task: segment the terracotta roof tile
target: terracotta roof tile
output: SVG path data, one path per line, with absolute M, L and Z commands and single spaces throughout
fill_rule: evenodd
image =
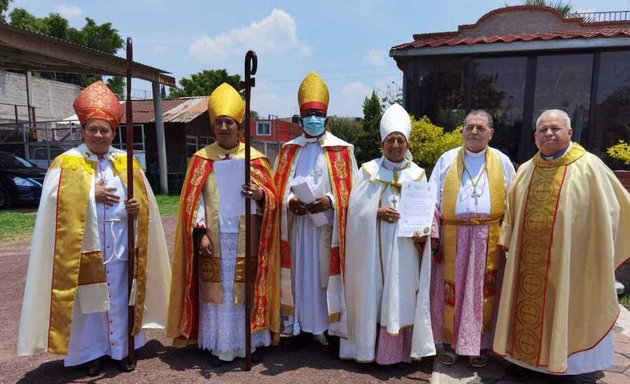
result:
M 470 45 L 500 43 L 508 43 L 520 41 L 550 40 L 585 39 L 589 39 L 601 37 L 611 38 L 616 37 L 630 37 L 630 28 L 588 28 L 590 29 L 531 34 L 516 34 L 487 36 L 467 37 L 454 37 L 450 36 L 442 38 L 436 38 L 429 35 L 424 39 L 420 34 L 417 40 L 392 47 L 392 50 L 402 50 L 414 48 L 422 48 L 447 46 Z

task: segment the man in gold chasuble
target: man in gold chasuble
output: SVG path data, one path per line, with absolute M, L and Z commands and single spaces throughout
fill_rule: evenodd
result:
M 521 367 L 550 374 L 573 375 L 600 370 L 614 364 L 612 329 L 619 314 L 614 272 L 630 255 L 630 195 L 611 171 L 599 158 L 571 140 L 573 132 L 569 116 L 562 110 L 547 110 L 539 118 L 533 135 L 539 152 L 520 167 L 509 195 L 499 243 L 508 252 L 493 349 L 517 365 L 509 367 L 516 372 Z

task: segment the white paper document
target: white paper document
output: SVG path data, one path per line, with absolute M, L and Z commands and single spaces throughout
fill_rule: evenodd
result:
M 306 182 L 303 182 L 292 186 L 292 190 L 295 196 L 300 200 L 306 204 L 309 204 L 315 201 L 316 199 Z M 315 225 L 318 227 L 328 224 L 328 220 L 326 216 L 323 212 L 313 214 L 309 214 Z
M 433 221 L 436 199 L 436 194 L 433 186 L 428 183 L 424 182 L 406 182 L 402 183 L 401 196 L 399 210 L 401 216 L 399 220 L 398 233 L 398 237 L 412 237 L 417 230 L 422 236 L 430 235 Z
M 243 184 L 244 186 L 245 170 L 245 164 L 244 159 L 229 160 L 215 161 L 213 166 L 219 193 L 219 214 L 225 218 L 245 215 L 245 199 L 241 194 Z M 252 213 L 256 212 L 255 202 L 251 199 Z

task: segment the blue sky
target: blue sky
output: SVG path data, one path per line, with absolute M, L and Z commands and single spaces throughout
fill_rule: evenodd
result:
M 55 11 L 62 14 L 76 27 L 82 27 L 85 17 L 91 17 L 99 23 L 111 22 L 124 38 L 131 36 L 134 42 L 134 60 L 169 71 L 177 80 L 203 70 L 225 68 L 231 73 L 243 74 L 243 58 L 247 49 L 254 49 L 258 56 L 257 85 L 252 94 L 252 108 L 262 116 L 270 114 L 285 117 L 298 112 L 296 96 L 300 82 L 309 70 L 316 70 L 328 85 L 330 92 L 329 115 L 362 116 L 362 101 L 375 89 L 395 92 L 401 84 L 402 74 L 388 54 L 391 46 L 412 40 L 413 33 L 453 31 L 461 24 L 472 24 L 487 12 L 507 4 L 519 4 L 520 0 L 404 0 L 331 0 L 299 1 L 238 0 L 224 1 L 154 0 L 71 0 L 55 1 L 33 0 L 14 0 L 9 7 L 21 7 L 40 17 Z M 571 2 L 576 11 L 630 10 L 630 0 L 576 0 Z M 131 88 L 151 90 L 149 82 L 135 81 Z

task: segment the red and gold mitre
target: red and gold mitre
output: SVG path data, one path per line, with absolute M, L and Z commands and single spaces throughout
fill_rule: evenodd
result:
M 300 108 L 300 114 L 307 110 L 321 110 L 326 114 L 329 101 L 329 94 L 327 86 L 319 76 L 312 70 L 304 79 L 299 87 L 298 96 L 298 101 Z
M 242 122 L 244 115 L 245 105 L 243 100 L 239 93 L 230 85 L 226 83 L 223 83 L 210 94 L 208 101 L 208 110 L 211 123 L 214 122 L 216 117 L 221 116 L 227 116 L 233 119 L 240 124 Z
M 73 105 L 76 114 L 81 124 L 85 124 L 89 119 L 99 119 L 107 121 L 113 129 L 117 128 L 122 117 L 123 111 L 121 104 L 115 95 L 104 82 L 99 80 L 91 84 L 82 91 L 75 99 Z

